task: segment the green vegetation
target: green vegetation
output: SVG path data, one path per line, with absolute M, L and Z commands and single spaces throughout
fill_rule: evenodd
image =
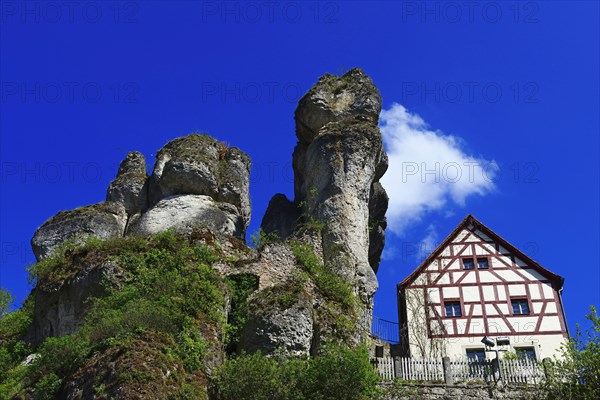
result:
M 131 237 L 106 240 L 87 239 L 83 245 L 72 241 L 63 244 L 51 257 L 29 267 L 30 278 L 39 290 L 73 279 L 83 268 L 99 268 L 110 260 L 121 271 L 105 281 L 106 296 L 90 299 L 90 309 L 83 324 L 76 333 L 58 338 L 49 338 L 36 347 L 24 342 L 24 338 L 32 321 L 35 289 L 19 311 L 7 312 L 12 297 L 4 291 L 0 292 L 2 316 L 0 320 L 0 398 L 25 397 L 36 399 L 53 399 L 62 395 L 66 382 L 76 381 L 91 395 L 111 397 L 114 386 L 134 393 L 141 388 L 151 393 L 162 393 L 160 398 L 205 399 L 208 380 L 204 372 L 209 355 L 221 351 L 223 345 L 231 350 L 239 340 L 241 331 L 250 313 L 273 311 L 275 306 L 289 308 L 305 295 L 307 281 L 312 280 L 325 301 L 316 311 L 324 325 L 330 327 L 335 337 L 341 341 L 354 331 L 358 305 L 350 285 L 319 260 L 310 246 L 299 242 L 291 242 L 292 251 L 300 268 L 286 283 L 263 291 L 249 303 L 248 298 L 258 287 L 258 276 L 242 274 L 222 278 L 211 265 L 223 257 L 216 243 L 206 240 L 201 243 L 197 235 L 189 238 L 166 232 L 149 238 Z M 348 350 L 341 346 L 329 345 L 319 357 L 286 360 L 255 355 L 243 355 L 226 362 L 218 371 L 214 383 L 223 399 L 366 399 L 375 393 L 377 375 L 369 363 L 366 349 Z M 231 311 L 226 322 L 224 307 L 228 295 L 231 300 Z
M 288 309 L 300 301 L 306 277 L 300 274 L 294 276 L 288 281 L 282 284 L 276 285 L 262 291 L 251 301 L 249 305 L 254 315 L 268 315 L 279 311 Z
M 327 301 L 326 307 L 321 307 L 318 311 L 320 318 L 330 326 L 333 330 L 334 336 L 341 340 L 348 339 L 354 333 L 360 305 L 352 290 L 351 285 L 327 266 L 323 264 L 313 252 L 309 245 L 295 241 L 290 242 L 292 250 L 297 262 L 308 274 Z
M 274 242 L 280 239 L 280 237 L 277 231 L 267 233 L 261 228 L 256 232 L 251 235 L 251 241 L 255 248 L 258 250 L 262 249 L 266 244 Z
M 295 259 L 306 271 L 313 279 L 316 285 L 321 291 L 323 295 L 332 301 L 339 304 L 347 309 L 351 309 L 355 306 L 356 300 L 350 284 L 346 282 L 329 268 L 321 263 L 317 256 L 313 252 L 311 246 L 297 241 L 291 241 L 290 243 Z
M 546 373 L 547 377 L 541 385 L 542 397 L 552 400 L 587 400 L 597 399 L 600 392 L 600 319 L 594 306 L 590 306 L 590 312 L 586 317 L 593 325 L 583 334 L 578 325 L 576 335 L 563 347 L 561 356 L 555 358 L 551 364 L 546 366 Z
M 215 380 L 221 400 L 268 400 L 272 399 L 285 400 L 370 400 L 378 395 L 377 385 L 379 378 L 369 361 L 368 351 L 365 346 L 353 350 L 342 346 L 329 345 L 324 348 L 322 354 L 312 358 L 279 359 L 266 357 L 258 353 L 251 355 L 244 355 L 227 361 L 218 371 Z
M 3 318 L 6 314 L 7 316 L 10 306 L 14 300 L 14 299 L 10 293 L 10 292 L 0 288 L 0 318 Z
M 256 275 L 248 274 L 240 274 L 227 277 L 227 282 L 231 290 L 231 310 L 228 317 L 228 341 L 231 343 L 237 343 L 240 337 L 241 331 L 247 320 L 248 316 L 248 306 L 247 299 L 250 295 L 250 294 L 258 289 L 259 279 Z
M 0 359 L 2 374 L 0 389 L 0 398 L 9 398 L 30 388 L 35 398 L 54 398 L 67 378 L 97 351 L 116 346 L 123 346 L 146 332 L 154 332 L 167 338 L 170 345 L 165 347 L 168 358 L 184 367 L 183 373 L 194 374 L 202 371 L 205 352 L 210 345 L 204 331 L 207 326 L 214 327 L 218 335 L 224 336 L 226 324 L 223 307 L 227 286 L 210 265 L 219 258 L 213 249 L 167 231 L 151 238 L 132 237 L 107 240 L 89 239 L 82 247 L 70 242 L 61 247 L 54 256 L 30 267 L 31 281 L 43 284 L 72 278 L 81 264 L 110 259 L 116 262 L 124 272 L 123 282 L 116 286 L 107 283 L 108 296 L 92 300 L 93 305 L 78 333 L 58 338 L 48 338 L 36 349 L 29 348 L 21 341 L 31 321 L 32 301 L 0 320 Z M 22 358 L 33 351 L 41 355 L 29 366 L 21 365 Z M 100 383 L 97 390 L 103 389 Z
M 11 313 L 5 313 L 0 320 L 0 398 L 4 398 L 2 387 L 6 385 L 17 386 L 22 384 L 22 377 L 26 368 L 18 365 L 27 355 L 31 353 L 31 346 L 22 340 L 32 320 L 33 306 L 33 299 L 31 296 L 24 304 L 22 308 Z M 12 296 L 6 291 L 4 291 L 4 298 L 8 301 L 12 301 Z M 6 305 L 7 309 L 11 303 L 7 303 Z M 10 369 L 17 365 L 14 371 Z
M 318 189 L 314 186 L 310 188 L 308 195 L 308 200 L 303 200 L 299 202 L 298 207 L 301 212 L 300 219 L 303 223 L 299 227 L 300 230 L 317 232 L 318 233 L 322 233 L 327 226 L 327 224 L 317 218 L 311 213 L 309 209 L 309 205 L 317 202 Z M 317 210 L 321 210 L 320 209 L 322 205 L 320 202 L 317 206 Z

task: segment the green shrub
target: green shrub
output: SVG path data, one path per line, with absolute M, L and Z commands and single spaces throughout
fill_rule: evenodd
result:
M 11 293 L 4 289 L 0 288 L 0 319 L 1 319 L 9 313 L 10 306 L 14 300 L 13 295 L 12 297 Z
M 62 379 L 54 373 L 49 373 L 49 374 L 40 379 L 35 385 L 34 398 L 36 400 L 53 400 L 60 389 L 62 385 Z
M 278 361 L 274 358 L 268 358 L 259 353 L 251 355 L 243 355 L 231 359 L 222 365 L 216 374 L 215 381 L 218 388 L 219 398 L 223 400 L 293 400 L 299 399 L 303 397 L 290 397 L 298 394 L 297 386 L 302 374 L 293 373 L 294 366 L 301 371 L 303 365 L 282 360 Z
M 10 313 L 5 314 L 3 318 L 0 318 L 0 343 L 5 342 L 11 342 L 15 340 L 18 340 L 24 336 L 32 321 L 34 308 L 34 296 L 30 295 L 26 300 L 21 308 Z
M 250 355 L 243 355 L 225 362 L 217 372 L 215 380 L 220 400 L 273 400 L 365 400 L 375 398 L 379 392 L 377 386 L 379 378 L 369 361 L 368 350 L 364 347 L 349 349 L 342 346 L 331 345 L 326 346 L 322 354 L 313 358 L 279 359 L 275 357 L 267 357 L 257 353 Z
M 90 351 L 90 344 L 87 338 L 76 335 L 67 335 L 67 336 L 47 338 L 37 350 L 40 356 L 34 363 L 35 371 L 37 375 L 47 375 L 53 373 L 63 377 L 68 375 L 75 370 L 87 357 Z
M 266 244 L 274 242 L 280 239 L 279 232 L 275 231 L 267 233 L 262 228 L 258 228 L 260 229 L 251 235 L 251 242 L 255 248 L 259 250 L 265 246 Z
M 590 312 L 586 317 L 591 323 L 591 327 L 583 334 L 577 324 L 577 333 L 562 347 L 560 356 L 556 357 L 546 368 L 546 379 L 542 380 L 541 391 L 542 397 L 551 400 L 565 399 L 570 400 L 587 400 L 597 399 L 600 392 L 600 319 L 594 306 L 590 306 Z
M 306 375 L 302 381 L 302 387 L 305 398 L 313 400 L 335 400 L 339 399 L 354 400 L 364 400 L 371 399 L 378 393 L 377 388 L 379 377 L 369 360 L 368 349 L 364 346 L 353 350 L 342 346 L 330 346 L 325 347 L 322 354 L 312 359 Z
M 177 337 L 176 353 L 183 362 L 185 369 L 189 372 L 201 370 L 204 366 L 204 358 L 207 346 L 207 343 L 202 334 L 199 328 L 191 318 L 187 318 L 184 327 Z
M 15 363 L 10 369 L 3 372 L 3 376 L 0 380 L 0 399 L 10 399 L 23 392 L 25 388 L 25 384 L 30 368 L 19 363 Z
M 248 305 L 247 300 L 250 295 L 258 289 L 259 281 L 258 276 L 251 274 L 240 274 L 227 277 L 226 281 L 230 289 L 231 295 L 231 310 L 228 316 L 228 341 L 234 343 L 238 341 L 241 333 L 241 330 L 245 324 L 248 317 Z

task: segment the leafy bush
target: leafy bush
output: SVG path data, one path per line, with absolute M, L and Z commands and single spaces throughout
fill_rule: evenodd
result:
M 251 235 L 251 241 L 255 248 L 259 250 L 267 244 L 274 242 L 280 239 L 279 232 L 275 231 L 267 233 L 262 228 L 258 228 L 260 229 Z
M 0 343 L 9 343 L 15 340 L 21 339 L 25 334 L 33 318 L 34 296 L 30 295 L 21 308 L 10 313 L 5 314 L 0 320 Z
M 379 393 L 377 386 L 379 378 L 369 361 L 368 350 L 364 347 L 353 349 L 332 345 L 326 346 L 322 354 L 313 358 L 280 359 L 267 357 L 257 353 L 250 355 L 243 355 L 228 361 L 218 370 L 215 380 L 220 400 L 276 400 L 364 400 L 371 399 Z
M 178 335 L 177 340 L 176 353 L 183 362 L 185 369 L 189 372 L 201 370 L 203 366 L 205 352 L 207 347 L 207 343 L 202 334 L 199 328 L 196 324 L 194 320 L 188 317 L 184 323 L 184 326 L 182 330 Z
M 50 373 L 38 381 L 35 386 L 35 391 L 34 400 L 53 400 L 60 389 L 62 384 L 62 379 L 54 373 Z
M 8 314 L 10 306 L 14 300 L 14 299 L 10 292 L 1 288 L 0 289 L 0 319 L 4 317 L 4 316 Z
M 231 292 L 231 310 L 229 314 L 228 327 L 228 341 L 232 343 L 238 341 L 240 336 L 241 330 L 245 323 L 248 317 L 248 308 L 247 299 L 250 295 L 252 293 L 258 289 L 259 281 L 258 276 L 251 274 L 239 274 L 237 275 L 229 276 L 226 280 Z
M 332 400 L 336 399 L 359 400 L 372 399 L 377 393 L 378 375 L 370 363 L 367 347 L 360 347 L 354 350 L 341 346 L 326 346 L 322 354 L 312 359 L 306 375 L 302 381 L 302 387 L 305 398 L 313 400 Z
M 576 336 L 570 339 L 568 343 L 563 346 L 560 356 L 556 357 L 550 365 L 546 365 L 546 378 L 541 385 L 542 396 L 552 400 L 567 399 L 588 400 L 597 399 L 600 392 L 600 319 L 594 306 L 590 306 L 590 313 L 585 317 L 593 324 L 583 335 L 578 324 Z
M 218 387 L 219 395 L 222 400 L 238 400 L 242 399 L 251 400 L 264 400 L 279 399 L 284 400 L 289 398 L 285 396 L 286 388 L 288 383 L 282 381 L 282 373 L 283 365 L 280 366 L 276 360 L 272 358 L 268 358 L 258 353 L 247 356 L 243 355 L 237 358 L 234 358 L 225 363 L 219 370 L 216 377 L 216 382 Z

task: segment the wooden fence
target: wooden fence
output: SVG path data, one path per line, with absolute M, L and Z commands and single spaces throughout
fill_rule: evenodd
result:
M 373 365 L 384 380 L 400 379 L 410 381 L 444 382 L 448 384 L 471 382 L 492 382 L 501 380 L 507 383 L 522 383 L 535 384 L 539 383 L 543 375 L 543 368 L 537 361 L 529 359 L 502 360 L 498 362 L 494 360 L 460 359 L 450 360 L 449 358 L 424 360 L 396 357 L 373 358 Z

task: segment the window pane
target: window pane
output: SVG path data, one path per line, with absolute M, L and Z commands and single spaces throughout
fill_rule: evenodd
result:
M 454 307 L 454 316 L 461 316 L 461 311 L 460 304 L 455 304 Z
M 463 265 L 464 269 L 473 269 L 474 267 L 473 260 L 471 259 L 463 259 Z
M 467 349 L 466 352 L 467 358 L 471 359 L 475 359 L 479 361 L 481 361 L 485 360 L 485 353 L 483 349 Z
M 535 351 L 533 347 L 527 347 L 523 348 L 517 348 L 516 351 L 518 357 L 524 359 L 526 358 L 535 360 L 536 358 Z
M 530 313 L 527 300 L 513 300 L 512 303 L 513 310 L 513 314 L 518 315 L 529 315 Z
M 478 258 L 477 260 L 479 270 L 480 269 L 488 269 L 488 259 L 486 258 Z
M 448 317 L 460 317 L 462 313 L 461 312 L 460 302 L 447 302 L 445 305 L 445 315 Z
M 513 302 L 512 306 L 513 308 L 513 313 L 516 314 L 520 314 L 520 309 L 518 303 Z

